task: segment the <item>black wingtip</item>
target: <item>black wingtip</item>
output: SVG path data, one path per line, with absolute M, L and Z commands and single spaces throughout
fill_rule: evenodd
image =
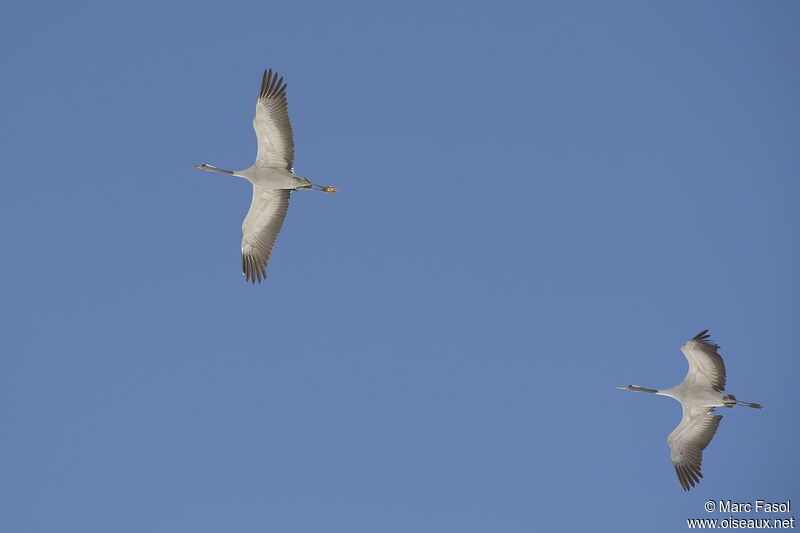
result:
M 273 72 L 271 68 L 265 70 L 262 79 L 259 95 L 260 98 L 265 98 L 276 97 L 286 93 L 287 84 L 284 81 L 283 77 L 276 72 Z

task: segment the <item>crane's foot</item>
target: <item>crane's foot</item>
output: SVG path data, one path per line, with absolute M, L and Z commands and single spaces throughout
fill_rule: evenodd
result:
M 317 190 L 324 192 L 332 194 L 337 192 L 337 190 L 335 186 L 322 186 L 314 184 L 311 184 L 304 188 L 307 188 Z

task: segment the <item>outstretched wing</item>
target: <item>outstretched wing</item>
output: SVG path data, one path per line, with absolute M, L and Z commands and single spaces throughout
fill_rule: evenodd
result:
M 286 94 L 286 85 L 277 73 L 273 74 L 271 69 L 264 72 L 259 95 L 256 105 L 256 110 L 253 125 L 257 138 L 258 146 L 256 165 L 284 168 L 291 171 L 293 167 L 294 155 L 294 145 L 293 134 L 288 112 L 288 106 Z
M 668 437 L 667 441 L 671 451 L 671 458 L 679 481 L 683 489 L 688 491 L 698 483 L 703 476 L 701 472 L 702 460 L 702 453 L 713 438 L 722 419 L 722 415 L 711 415 L 711 408 L 702 408 L 688 409 L 684 408 L 681 422 Z
M 684 383 L 699 383 L 706 384 L 721 392 L 726 388 L 726 371 L 723 359 L 718 352 L 719 346 L 711 341 L 707 329 L 698 334 L 682 346 L 681 350 L 689 362 L 689 369 Z
M 266 267 L 275 242 L 284 222 L 288 209 L 291 190 L 281 189 L 268 189 L 254 186 L 251 206 L 244 220 L 242 228 L 243 235 L 242 244 L 242 267 L 245 278 L 253 283 L 260 282 L 266 277 Z

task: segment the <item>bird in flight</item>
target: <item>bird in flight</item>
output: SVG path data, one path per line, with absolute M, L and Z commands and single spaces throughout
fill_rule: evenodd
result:
M 258 145 L 255 163 L 247 169 L 236 171 L 226 170 L 207 164 L 194 165 L 195 169 L 210 171 L 241 177 L 251 182 L 253 189 L 251 205 L 242 225 L 243 235 L 241 249 L 243 275 L 254 284 L 265 279 L 268 260 L 287 213 L 291 191 L 302 189 L 313 189 L 335 194 L 336 187 L 315 185 L 308 178 L 294 174 L 294 142 L 292 129 L 288 114 L 286 91 L 287 84 L 269 68 L 263 75 L 253 123 Z
M 682 383 L 670 389 L 659 390 L 630 385 L 618 389 L 668 396 L 680 402 L 683 410 L 682 418 L 679 424 L 668 437 L 667 441 L 671 451 L 671 459 L 679 481 L 683 489 L 688 491 L 698 483 L 702 477 L 701 468 L 703 451 L 714 437 L 723 415 L 711 415 L 715 407 L 731 408 L 738 405 L 759 409 L 763 408 L 760 404 L 740 401 L 732 394 L 725 394 L 726 372 L 723 360 L 719 353 L 719 346 L 710 340 L 708 329 L 699 333 L 680 348 L 689 363 L 688 373 Z

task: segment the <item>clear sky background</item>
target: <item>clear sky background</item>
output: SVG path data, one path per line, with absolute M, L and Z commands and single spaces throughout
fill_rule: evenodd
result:
M 0 237 L 4 246 L 0 284 L 0 531 L 12 533 L 393 532 L 682 531 L 687 517 L 727 517 L 702 510 L 706 499 L 787 500 L 800 506 L 797 411 L 800 193 L 800 6 L 795 2 L 399 2 L 200 2 L 3 2 L 0 8 L 2 194 L 0 198 Z M 240 227 L 251 197 L 246 181 L 194 170 L 193 163 L 245 169 L 256 156 L 251 121 L 262 71 L 271 66 L 286 77 L 299 174 L 339 188 L 338 195 L 296 192 L 263 286 L 246 285 L 240 272 Z M 681 417 L 674 400 L 615 390 L 618 385 L 673 387 L 687 372 L 679 346 L 704 327 L 723 348 L 730 392 L 767 408 L 726 410 L 716 438 L 705 452 L 703 482 L 689 494 L 680 490 L 665 439 Z

